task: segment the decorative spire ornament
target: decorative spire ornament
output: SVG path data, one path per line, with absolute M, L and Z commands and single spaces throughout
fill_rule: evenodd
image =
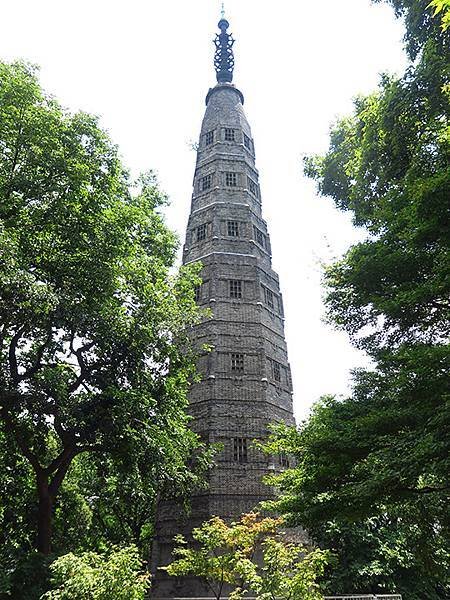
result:
M 216 48 L 214 59 L 214 64 L 216 72 L 217 83 L 231 83 L 233 78 L 234 60 L 233 48 L 234 40 L 231 34 L 227 33 L 229 22 L 224 17 L 224 7 L 222 3 L 222 17 L 218 24 L 220 31 L 216 36 L 214 41 Z

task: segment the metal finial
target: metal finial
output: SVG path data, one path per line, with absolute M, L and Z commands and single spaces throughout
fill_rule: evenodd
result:
M 221 7 L 221 19 L 225 19 L 225 4 L 226 3 L 222 2 Z
M 216 72 L 217 83 L 232 82 L 234 65 L 234 56 L 232 48 L 234 43 L 234 40 L 231 34 L 227 33 L 229 25 L 228 21 L 222 16 L 222 17 L 218 24 L 220 30 L 220 34 L 217 34 L 214 41 L 216 48 L 214 59 L 214 64 Z

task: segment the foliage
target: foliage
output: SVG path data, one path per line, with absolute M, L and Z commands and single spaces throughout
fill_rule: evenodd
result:
M 199 280 L 196 266 L 171 275 L 178 242 L 165 225 L 159 211 L 166 200 L 150 173 L 131 184 L 114 146 L 92 116 L 82 113 L 70 114 L 40 89 L 35 68 L 22 63 L 0 63 L 0 443 L 8 470 L 4 475 L 13 497 L 1 504 L 0 517 L 9 529 L 17 518 L 24 519 L 25 528 L 12 543 L 22 547 L 36 545 L 41 552 L 49 554 L 53 515 L 60 535 L 55 541 L 62 546 L 67 533 L 76 547 L 84 545 L 80 524 L 88 528 L 94 515 L 86 491 L 73 482 L 61 488 L 71 466 L 84 452 L 99 457 L 91 462 L 122 472 L 122 482 L 144 476 L 149 499 L 171 487 L 186 490 L 197 482 L 207 459 L 202 457 L 200 440 L 188 427 L 186 391 L 195 374 L 195 357 L 188 344 L 187 329 L 200 318 L 193 291 Z M 73 509 L 79 520 L 64 531 L 64 524 Z M 198 474 L 185 466 L 199 453 Z M 38 503 L 30 510 L 31 480 Z M 37 542 L 29 528 L 31 520 L 38 528 Z M 10 475 L 16 467 L 21 475 L 16 483 Z
M 0 591 L 0 598 L 3 600 L 39 600 L 41 596 L 49 589 L 49 583 L 50 577 L 49 566 L 54 557 L 50 555 L 44 555 L 35 551 L 30 551 L 20 555 L 11 569 L 3 571 L 4 584 Z
M 281 451 L 295 455 L 296 466 L 269 481 L 280 487 L 281 497 L 271 506 L 285 514 L 289 523 L 305 525 L 316 542 L 337 552 L 340 566 L 327 574 L 324 585 L 328 591 L 361 593 L 397 591 L 414 600 L 446 598 L 449 594 L 448 515 L 444 508 L 448 493 L 449 451 L 448 336 L 450 332 L 449 210 L 450 184 L 450 104 L 448 36 L 422 0 L 388 0 L 405 20 L 407 51 L 414 61 L 401 79 L 383 75 L 377 93 L 356 99 L 354 113 L 333 125 L 328 153 L 306 159 L 305 172 L 317 181 L 320 193 L 331 198 L 340 210 L 351 212 L 355 226 L 366 229 L 367 237 L 325 270 L 326 300 L 329 322 L 348 333 L 354 345 L 369 353 L 374 368 L 354 372 L 351 398 L 324 397 L 314 408 L 309 419 L 296 431 L 278 427 L 266 449 L 270 453 Z
M 433 16 L 440 15 L 442 16 L 442 23 L 441 28 L 442 26 L 443 31 L 446 31 L 450 25 L 450 0 L 432 0 L 428 6 L 434 9 Z
M 323 513 L 349 517 L 369 515 L 380 502 L 400 502 L 429 495 L 444 499 L 448 490 L 446 479 L 449 468 L 448 406 L 445 393 L 450 354 L 445 347 L 429 352 L 427 347 L 417 347 L 388 356 L 374 371 L 361 371 L 356 374 L 353 397 L 344 401 L 331 397 L 326 397 L 316 404 L 309 419 L 298 431 L 286 431 L 280 426 L 276 430 L 283 441 L 279 444 L 277 439 L 267 447 L 267 451 L 283 451 L 296 454 L 296 470 L 302 475 L 295 496 L 303 519 L 308 523 L 320 520 Z M 291 485 L 291 474 L 287 470 L 278 481 Z
M 426 471 L 425 453 L 433 454 L 433 441 L 416 445 L 408 430 L 407 420 L 402 420 L 405 431 L 401 432 L 397 407 L 382 408 L 374 398 L 366 400 L 362 394 L 357 402 L 353 398 L 342 401 L 332 397 L 324 398 L 315 406 L 309 419 L 297 430 L 278 426 L 265 450 L 271 453 L 282 452 L 294 455 L 296 462 L 295 468 L 287 470 L 281 475 L 270 478 L 269 482 L 278 486 L 281 497 L 266 506 L 283 513 L 289 525 L 303 525 L 317 545 L 331 549 L 340 561 L 326 575 L 324 589 L 330 593 L 382 593 L 403 592 L 408 598 L 443 598 L 450 561 L 448 549 L 449 522 L 444 500 L 446 492 L 436 484 L 442 480 Z M 425 471 L 415 489 L 412 485 L 417 468 L 415 462 Z M 447 434 L 441 431 L 441 444 Z
M 430 54 L 400 80 L 384 77 L 377 94 L 355 100 L 355 115 L 337 123 L 331 132 L 330 149 L 324 157 L 311 157 L 306 164 L 306 174 L 318 179 L 320 193 L 332 197 L 339 209 L 352 211 L 355 224 L 366 228 L 370 235 L 366 240 L 352 247 L 342 259 L 328 268 L 326 275 L 328 290 L 327 302 L 331 320 L 350 334 L 355 344 L 369 351 L 376 350 L 382 346 L 391 348 L 402 343 L 438 343 L 449 334 L 449 252 L 448 247 L 449 225 L 449 169 L 450 137 L 448 123 L 450 89 L 445 88 L 447 63 L 446 56 Z
M 305 548 L 284 540 L 280 529 L 281 519 L 261 518 L 254 512 L 242 516 L 240 521 L 227 525 L 220 517 L 214 517 L 193 530 L 194 548 L 189 548 L 183 536 L 179 535 L 174 539 L 178 544 L 174 551 L 175 561 L 165 568 L 170 575 L 177 576 L 193 575 L 202 578 L 218 600 L 228 585 L 231 591 L 227 593 L 230 600 L 238 600 L 248 593 L 255 594 L 259 600 L 290 599 L 314 600 L 321 598 L 315 580 L 323 571 L 328 559 L 327 553 L 317 549 L 309 553 Z
M 448 18 L 447 0 L 413 0 L 372 0 L 372 2 L 383 2 L 392 6 L 396 16 L 403 19 L 405 27 L 405 49 L 409 57 L 413 62 L 425 50 L 428 45 L 432 45 L 437 46 L 439 53 L 443 55 L 448 51 L 448 46 L 450 39 L 441 19 L 440 16 L 444 19 Z M 436 11 L 442 6 L 441 12 Z
M 136 546 L 121 548 L 113 548 L 103 555 L 92 552 L 87 552 L 77 555 L 70 553 L 60 557 L 51 564 L 50 569 L 52 573 L 52 585 L 55 589 L 43 595 L 41 600 L 143 600 L 149 585 L 149 575 L 141 573 L 142 565 Z

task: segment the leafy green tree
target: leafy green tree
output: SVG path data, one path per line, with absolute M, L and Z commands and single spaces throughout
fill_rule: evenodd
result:
M 192 575 L 203 579 L 217 600 L 225 593 L 230 600 L 239 600 L 248 594 L 255 595 L 258 600 L 318 600 L 322 597 L 318 590 L 316 579 L 323 571 L 328 559 L 328 553 L 317 549 L 310 552 L 303 547 L 284 540 L 280 528 L 282 519 L 262 518 L 256 513 L 243 514 L 239 522 L 234 522 L 228 525 L 220 517 L 214 517 L 193 530 L 194 547 L 188 547 L 186 540 L 181 534 L 174 539 L 178 544 L 174 551 L 175 560 L 164 569 L 172 576 L 185 576 Z
M 142 564 L 137 547 L 132 546 L 123 548 L 113 548 L 103 554 L 88 552 L 77 555 L 71 553 L 61 556 L 51 564 L 50 569 L 52 573 L 51 585 L 54 589 L 43 595 L 41 600 L 143 600 L 149 585 L 149 575 L 142 572 Z
M 417 0 L 390 0 L 398 15 L 405 18 L 407 51 L 413 61 L 401 79 L 383 75 L 377 93 L 356 99 L 354 113 L 333 125 L 327 154 L 306 159 L 305 172 L 316 180 L 321 194 L 332 198 L 339 210 L 351 212 L 355 225 L 368 231 L 365 239 L 351 247 L 344 257 L 328 267 L 325 272 L 326 298 L 329 322 L 348 333 L 354 345 L 367 351 L 373 362 L 373 369 L 354 372 L 352 397 L 341 399 L 325 397 L 315 406 L 309 419 L 296 431 L 277 429 L 266 451 L 283 451 L 295 455 L 298 463 L 275 480 L 282 494 L 275 507 L 285 513 L 289 522 L 304 524 L 316 542 L 337 552 L 341 566 L 328 575 L 329 590 L 344 592 L 398 591 L 415 600 L 446 598 L 449 594 L 448 515 L 444 508 L 449 489 L 449 395 L 448 391 L 450 311 L 450 258 L 449 254 L 450 140 L 448 118 L 450 111 L 448 35 L 425 2 Z
M 193 451 L 200 446 L 197 436 L 188 429 L 186 392 L 194 373 L 194 358 L 187 341 L 187 327 L 200 318 L 192 289 L 199 282 L 196 269 L 184 269 L 177 275 L 169 275 L 175 259 L 177 242 L 158 212 L 165 199 L 150 174 L 132 185 L 108 136 L 99 127 L 95 118 L 84 113 L 70 114 L 40 89 L 34 68 L 20 63 L 0 65 L 0 415 L 6 460 L 31 467 L 37 498 L 37 549 L 45 555 L 51 551 L 52 520 L 58 495 L 74 459 L 84 453 L 113 457 L 126 468 L 139 456 L 155 478 L 150 482 L 156 494 L 163 469 L 180 478 Z

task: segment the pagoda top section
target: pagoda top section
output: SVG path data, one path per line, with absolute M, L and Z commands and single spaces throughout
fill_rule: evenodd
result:
M 231 34 L 226 31 L 229 27 L 229 23 L 225 18 L 221 18 L 218 24 L 220 31 L 216 36 L 214 41 L 216 48 L 214 59 L 214 64 L 216 72 L 216 76 L 218 84 L 225 83 L 231 83 L 233 78 L 234 62 L 233 46 L 234 40 Z

